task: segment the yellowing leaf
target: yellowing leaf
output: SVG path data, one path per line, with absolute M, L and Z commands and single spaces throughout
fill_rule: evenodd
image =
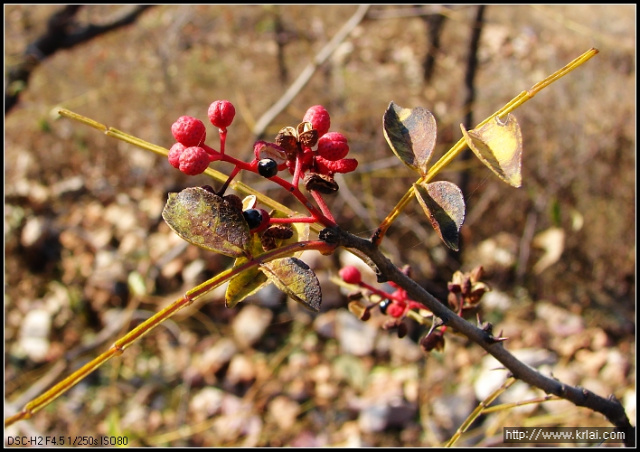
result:
M 290 257 L 279 259 L 266 263 L 262 265 L 263 270 L 268 277 L 279 289 L 299 303 L 311 310 L 318 312 L 320 307 L 322 296 L 319 282 L 314 272 L 302 261 L 296 258 Z
M 515 187 L 520 187 L 522 182 L 521 173 L 522 149 L 522 142 L 521 129 L 514 115 L 509 115 L 503 123 L 498 117 L 479 128 L 467 132 L 461 123 L 462 132 L 467 144 L 481 161 L 505 182 Z
M 435 118 L 427 109 L 420 107 L 412 109 L 402 108 L 391 101 L 383 117 L 383 125 L 384 135 L 389 145 L 398 158 L 409 167 L 425 175 L 427 171 L 427 166 L 435 146 L 437 131 Z
M 446 245 L 455 251 L 458 251 L 459 235 L 459 231 L 464 221 L 465 215 L 465 205 L 463 196 L 459 187 L 451 182 L 441 181 L 425 184 L 414 184 L 415 193 L 419 202 L 435 230 Z
M 250 239 L 249 227 L 240 210 L 221 197 L 209 191 L 199 187 L 192 187 L 177 193 L 171 193 L 162 214 L 165 221 L 179 236 L 193 245 L 231 257 L 239 257 L 248 255 Z
M 244 271 L 230 280 L 225 295 L 225 307 L 232 308 L 247 297 L 255 293 L 269 282 L 268 278 L 263 272 L 259 266 L 256 266 Z M 260 239 L 258 235 L 254 233 L 251 246 L 251 254 L 255 256 L 262 252 L 262 247 Z M 240 257 L 235 260 L 234 267 L 247 263 L 249 259 L 245 257 Z

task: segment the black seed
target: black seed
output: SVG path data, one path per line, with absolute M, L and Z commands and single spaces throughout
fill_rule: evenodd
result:
M 382 313 L 385 314 L 387 313 L 387 309 L 390 304 L 391 304 L 391 300 L 389 299 L 385 299 L 379 303 L 379 308 Z
M 262 176 L 266 178 L 270 178 L 276 175 L 278 171 L 277 164 L 274 159 L 268 158 L 264 158 L 259 161 L 258 166 L 258 173 Z
M 262 216 L 261 212 L 257 209 L 249 209 L 242 211 L 243 215 L 249 226 L 249 229 L 254 229 L 258 227 L 262 222 Z

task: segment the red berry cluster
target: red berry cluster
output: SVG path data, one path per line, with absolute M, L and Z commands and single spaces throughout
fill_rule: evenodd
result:
M 223 154 L 223 148 L 221 144 L 221 153 L 209 147 L 204 144 L 206 137 L 206 129 L 204 123 L 199 119 L 189 116 L 181 116 L 171 125 L 171 130 L 176 142 L 171 148 L 168 157 L 170 164 L 187 175 L 197 175 L 203 173 L 211 162 L 219 159 L 220 154 Z M 231 124 L 235 115 L 235 108 L 228 100 L 214 101 L 209 108 L 208 115 L 212 124 L 220 129 L 221 135 L 226 132 L 226 127 Z
M 389 293 L 373 287 L 362 280 L 360 271 L 355 266 L 345 266 L 340 270 L 339 275 L 346 283 L 356 285 L 380 296 L 383 299 L 377 305 L 382 313 L 394 318 L 399 319 L 404 318 L 411 309 L 428 310 L 425 306 L 409 298 L 407 292 L 395 283 L 391 281 L 389 283 L 396 291 Z
M 254 144 L 254 159 L 250 162 L 243 162 L 225 153 L 227 127 L 231 125 L 235 115 L 235 107 L 227 100 L 218 100 L 209 105 L 208 116 L 211 123 L 219 129 L 220 145 L 219 151 L 210 147 L 205 144 L 206 130 L 202 121 L 189 116 L 182 116 L 173 124 L 171 129 L 176 142 L 171 148 L 168 157 L 170 164 L 187 175 L 195 175 L 203 173 L 211 162 L 221 160 L 236 166 L 220 191 L 222 194 L 238 171 L 245 170 L 257 173 L 280 185 L 297 198 L 309 209 L 312 216 L 294 220 L 307 222 L 318 221 L 328 226 L 336 224 L 319 193 L 333 193 L 339 188 L 333 177 L 334 173 L 347 173 L 356 169 L 358 162 L 354 159 L 345 158 L 349 151 L 349 145 L 345 136 L 337 132 L 329 132 L 330 124 L 330 116 L 326 109 L 319 105 L 309 108 L 297 128 L 287 127 L 281 129 L 273 142 L 259 141 Z M 300 180 L 304 180 L 305 186 L 320 207 L 320 212 L 309 203 L 298 187 Z M 290 183 L 278 176 L 279 172 L 288 168 L 294 179 Z
M 358 164 L 357 160 L 345 158 L 349 151 L 348 139 L 342 134 L 337 132 L 328 132 L 330 125 L 330 115 L 322 105 L 317 105 L 309 108 L 305 114 L 301 125 L 307 123 L 311 124 L 312 130 L 316 131 L 315 137 L 308 141 L 303 139 L 299 140 L 300 148 L 298 153 L 301 163 L 300 170 L 302 174 L 309 172 L 323 175 L 330 178 L 336 173 L 348 173 L 354 171 Z M 291 159 L 288 165 L 292 174 L 295 170 L 295 161 Z M 316 151 L 312 149 L 317 144 Z
M 381 300 L 366 306 L 357 303 L 354 309 L 360 316 L 361 320 L 367 320 L 370 316 L 370 310 L 376 307 L 384 314 L 392 318 L 383 325 L 385 329 L 396 329 L 400 338 L 408 332 L 403 320 L 411 310 L 416 310 L 426 317 L 431 316 L 430 310 L 422 304 L 410 299 L 406 291 L 391 280 L 388 284 L 395 290 L 390 293 L 371 286 L 363 281 L 360 271 L 355 266 L 344 266 L 338 274 L 345 283 L 359 286 L 362 290 L 354 296 L 360 298 L 365 294 L 379 296 Z M 449 293 L 448 299 L 450 306 L 458 315 L 462 315 L 463 310 L 475 307 L 486 292 L 490 290 L 489 286 L 481 281 L 483 267 L 479 267 L 468 273 L 456 272 L 448 285 Z M 445 347 L 444 334 L 448 327 L 441 325 L 436 325 L 420 340 L 420 344 L 424 351 L 441 350 Z M 402 272 L 410 277 L 410 268 L 406 265 Z M 504 340 L 503 337 L 495 340 Z

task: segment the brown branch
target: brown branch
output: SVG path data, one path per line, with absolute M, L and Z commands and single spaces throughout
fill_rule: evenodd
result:
M 464 81 L 465 89 L 465 98 L 463 106 L 463 111 L 465 111 L 464 124 L 467 130 L 471 129 L 474 123 L 473 116 L 473 110 L 476 97 L 475 77 L 478 71 L 478 52 L 483 25 L 483 22 L 486 5 L 478 5 L 472 28 L 472 32 L 469 41 L 469 51 L 467 59 L 467 64 Z M 470 177 L 469 171 L 464 171 L 457 177 L 457 184 L 464 195 L 469 192 L 468 188 Z M 455 253 L 451 252 L 448 253 L 449 257 L 460 263 L 463 248 L 465 244 L 463 240 L 460 240 L 459 247 L 459 252 Z M 472 151 L 468 148 L 462 152 L 460 158 L 461 162 L 469 162 L 472 157 Z
M 321 231 L 319 238 L 335 245 L 355 250 L 367 256 L 369 264 L 373 263 L 373 268 L 377 275 L 379 282 L 392 281 L 404 289 L 412 299 L 425 305 L 447 325 L 464 335 L 470 340 L 479 345 L 507 368 L 514 377 L 542 390 L 546 393 L 555 395 L 571 402 L 577 406 L 582 406 L 603 414 L 617 429 L 625 434 L 625 446 L 635 447 L 635 429 L 631 424 L 621 403 L 612 395 L 606 399 L 583 388 L 570 386 L 550 377 L 545 376 L 519 360 L 503 347 L 503 342 L 491 335 L 491 328 L 478 328 L 457 315 L 398 268 L 369 240 L 360 238 L 339 228 L 328 228 Z
M 28 45 L 21 58 L 20 63 L 9 69 L 5 87 L 5 115 L 18 103 L 20 93 L 25 89 L 32 73 L 42 61 L 62 49 L 67 49 L 90 40 L 100 35 L 135 22 L 139 15 L 152 5 L 139 5 L 131 9 L 125 9 L 123 13 L 107 24 L 97 25 L 91 24 L 81 25 L 74 18 L 83 5 L 68 5 L 52 15 L 48 21 L 46 31 L 32 43 Z
M 293 83 L 275 104 L 261 116 L 253 128 L 253 135 L 258 139 L 262 136 L 268 126 L 278 114 L 284 110 L 284 109 L 306 85 L 319 67 L 329 58 L 338 47 L 351 33 L 365 17 L 371 5 L 359 5 L 356 11 L 336 34 L 329 43 L 326 44 L 314 58 L 304 69 Z
M 423 77 L 425 83 L 429 83 L 433 75 L 435 68 L 436 57 L 440 54 L 440 40 L 446 18 L 447 17 L 443 14 L 439 12 L 424 17 L 424 20 L 427 27 L 428 43 L 429 47 L 423 63 Z

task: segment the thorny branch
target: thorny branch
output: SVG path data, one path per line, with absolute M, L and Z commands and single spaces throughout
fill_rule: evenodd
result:
M 141 13 L 152 6 L 150 5 L 139 5 L 132 8 L 125 8 L 122 13 L 111 21 L 102 25 L 90 24 L 80 24 L 76 19 L 76 15 L 83 5 L 67 5 L 51 16 L 48 22 L 46 31 L 33 42 L 29 44 L 21 57 L 19 63 L 13 67 L 9 68 L 5 85 L 5 115 L 18 103 L 20 93 L 25 88 L 32 73 L 40 63 L 61 49 L 67 49 L 90 40 L 98 36 L 118 28 L 134 23 Z
M 319 238 L 333 245 L 356 250 L 368 257 L 368 262 L 376 273 L 379 282 L 392 281 L 407 291 L 412 299 L 425 305 L 447 325 L 482 347 L 508 369 L 512 375 L 530 385 L 569 401 L 578 406 L 583 406 L 602 414 L 620 431 L 625 433 L 625 446 L 635 447 L 635 429 L 631 424 L 621 403 L 612 395 L 606 399 L 586 389 L 565 384 L 556 379 L 545 376 L 519 360 L 504 348 L 502 339 L 492 336 L 490 324 L 480 329 L 457 315 L 413 280 L 407 276 L 386 257 L 372 241 L 358 237 L 339 228 L 327 228 L 320 232 Z

